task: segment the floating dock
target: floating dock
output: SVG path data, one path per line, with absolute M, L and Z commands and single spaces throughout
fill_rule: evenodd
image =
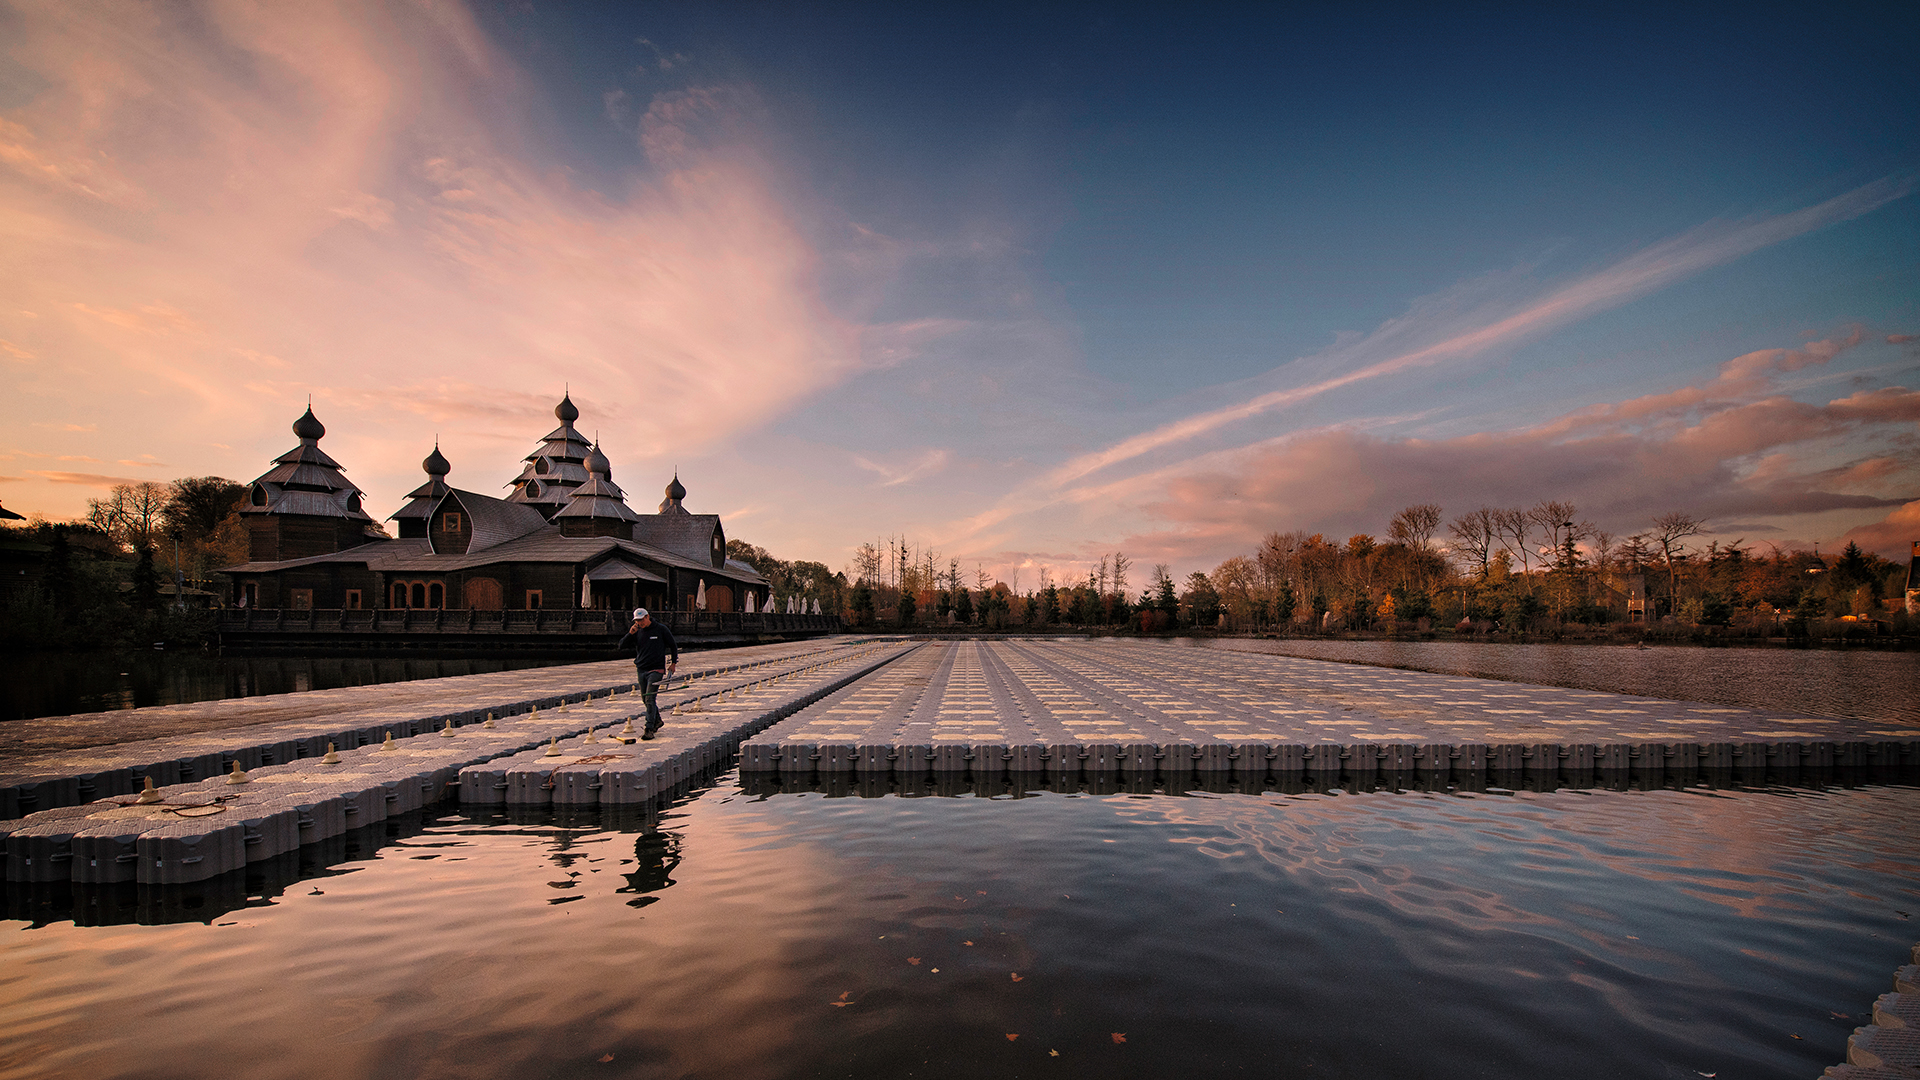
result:
M 1251 653 L 1170 648 L 1159 643 L 1114 640 L 1087 642 L 970 641 L 926 645 L 879 674 L 827 697 L 741 746 L 742 772 L 797 781 L 848 775 L 933 775 L 1163 778 L 1228 777 L 1248 783 L 1313 776 L 1324 786 L 1370 785 L 1381 774 L 1421 778 L 1429 784 L 1516 777 L 1576 785 L 1606 779 L 1661 785 L 1668 777 L 1787 778 L 1834 770 L 1890 777 L 1920 771 L 1920 729 L 1798 713 L 1782 713 Z
M 152 745 L 124 751 L 149 762 L 135 788 L 104 799 L 59 805 L 0 823 L 7 881 L 176 884 L 207 879 L 462 793 L 463 802 L 647 804 L 699 770 L 729 757 L 739 740 L 891 661 L 912 647 L 898 643 L 844 642 L 832 645 L 788 645 L 699 656 L 702 663 L 661 692 L 658 707 L 671 714 L 659 739 L 640 741 L 633 725 L 644 722 L 644 703 L 632 689 L 630 661 L 624 685 L 512 714 L 438 713 L 442 726 L 385 718 L 377 726 L 336 728 L 326 715 L 267 724 L 276 737 L 292 726 L 304 734 L 266 745 L 251 728 L 230 738 L 287 750 L 291 761 L 248 765 L 244 754 L 215 751 L 152 761 Z M 102 776 L 98 771 L 31 780 L 34 794 L 65 795 Z M 199 775 L 183 780 L 158 775 L 185 762 Z M 494 782 L 517 785 L 518 797 L 498 795 Z M 330 734 L 340 731 L 360 743 L 343 749 Z M 507 763 L 490 770 L 474 768 L 501 759 Z M 574 673 L 590 682 L 608 673 Z M 112 783 L 132 787 L 117 770 Z M 182 734 L 159 742 L 194 739 Z
M 689 655 L 688 670 L 660 695 L 668 726 L 657 741 L 635 738 L 642 708 L 626 661 L 9 724 L 0 757 L 0 832 L 8 881 L 170 884 L 203 880 L 454 795 L 468 806 L 644 807 L 737 753 L 750 789 L 814 788 L 868 794 L 1067 789 L 1159 791 L 1610 786 L 1894 779 L 1920 775 L 1920 730 L 1886 724 L 1386 669 L 1264 654 L 1176 648 L 1147 641 L 910 641 L 843 639 Z M 146 738 L 75 747 L 110 730 Z
M 1833 1080 L 1890 1080 L 1920 1076 L 1920 944 L 1915 944 L 1910 955 L 1911 963 L 1896 970 L 1893 979 L 1893 992 L 1881 995 L 1873 1005 L 1870 1024 L 1856 1029 L 1849 1038 L 1845 1064 L 1828 1068 L 1822 1075 Z

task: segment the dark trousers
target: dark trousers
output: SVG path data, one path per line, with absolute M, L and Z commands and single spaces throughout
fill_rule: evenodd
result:
M 660 686 L 666 675 L 665 671 L 657 669 L 648 671 L 637 671 L 637 678 L 646 710 L 646 726 L 652 728 L 661 726 L 663 722 L 657 704 L 657 694 Z

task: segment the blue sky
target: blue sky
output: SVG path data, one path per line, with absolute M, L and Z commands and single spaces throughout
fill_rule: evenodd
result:
M 425 13 L 395 5 L 347 5 L 294 19 L 236 9 L 16 11 L 0 92 L 11 170 L 0 193 L 37 270 L 14 277 L 0 340 L 70 372 L 24 379 L 0 498 L 56 515 L 135 466 L 251 477 L 309 392 L 374 504 L 398 503 L 434 434 L 478 491 L 511 478 L 560 382 L 570 385 L 638 504 L 677 466 L 697 508 L 727 513 L 733 536 L 838 566 L 860 540 L 898 533 L 996 573 L 1062 576 L 1114 549 L 1185 572 L 1252 549 L 1265 531 L 1376 532 L 1407 502 L 1440 502 L 1448 514 L 1558 497 L 1620 536 L 1678 508 L 1752 541 L 1835 544 L 1850 536 L 1892 554 L 1920 532 L 1920 395 L 1913 394 L 1920 322 L 1920 80 L 1909 55 L 1920 13 L 1892 5 L 1561 12 L 1535 8 L 896 6 L 511 4 Z M 245 162 L 280 199 L 201 204 L 204 161 Z M 244 276 L 210 236 L 270 238 Z M 183 134 L 177 158 L 136 135 L 135 119 Z M 138 412 L 159 386 L 186 399 L 177 420 Z M 82 395 L 116 401 L 105 429 L 75 412 Z M 102 245 L 140 252 L 101 273 Z

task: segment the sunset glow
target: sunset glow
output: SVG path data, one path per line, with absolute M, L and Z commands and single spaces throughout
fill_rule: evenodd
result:
M 70 519 L 113 484 L 209 474 L 247 481 L 293 443 L 288 427 L 311 400 L 332 454 L 381 520 L 399 508 L 436 440 L 463 488 L 501 493 L 567 391 L 638 508 L 678 470 L 692 507 L 779 556 L 845 566 L 856 544 L 898 534 L 999 576 L 1025 567 L 1070 577 L 1112 550 L 1185 573 L 1252 550 L 1266 532 L 1379 533 L 1399 507 L 1567 502 L 1616 535 L 1677 509 L 1707 518 L 1712 537 L 1904 555 L 1920 528 L 1920 81 L 1903 52 L 1920 16 L 1866 7 L 1725 26 L 1707 15 L 1616 22 L 1273 12 L 945 12 L 420 3 L 210 3 L 11 3 L 0 16 L 0 502 L 16 513 Z

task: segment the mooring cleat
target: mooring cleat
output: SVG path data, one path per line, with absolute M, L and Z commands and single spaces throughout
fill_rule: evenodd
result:
M 441 737 L 455 737 L 456 733 L 453 719 L 449 717 L 443 730 L 439 733 Z
M 482 726 L 486 729 L 495 729 L 496 725 L 493 713 L 490 712 Z
M 341 763 L 334 743 L 329 741 L 327 753 L 321 760 L 320 764 L 332 765 Z
M 144 786 L 137 800 L 138 804 L 154 804 L 162 802 L 162 798 L 154 784 L 152 778 L 148 776 L 143 778 Z
M 397 750 L 390 730 L 386 732 L 385 739 L 381 747 L 379 752 L 394 752 Z
M 561 755 L 557 748 L 557 735 L 550 740 L 550 745 L 547 751 L 543 756 L 546 757 L 556 757 Z
M 240 762 L 236 759 L 233 763 L 233 768 L 226 781 L 227 785 L 242 785 L 250 782 L 250 776 L 241 766 Z

